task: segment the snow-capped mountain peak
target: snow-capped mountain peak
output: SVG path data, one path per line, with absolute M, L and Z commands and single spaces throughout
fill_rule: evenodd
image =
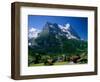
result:
M 67 24 L 63 25 L 58 25 L 62 32 L 65 33 L 67 38 L 70 39 L 78 39 L 76 40 L 80 39 L 80 38 L 75 31 L 68 22 Z
M 28 35 L 29 39 L 33 38 L 37 38 L 39 33 L 40 33 L 40 30 L 37 29 L 32 27 L 32 29 L 31 27 L 28 31 Z
M 28 35 L 29 39 L 34 38 L 34 39 L 38 37 L 40 35 L 38 34 L 43 35 L 43 33 L 46 37 L 46 34 L 50 34 L 48 33 L 58 36 L 56 35 L 60 36 L 63 36 L 67 38 L 68 39 L 73 39 L 80 40 L 80 38 L 77 33 L 72 26 L 68 23 L 64 25 L 62 25 L 54 23 L 55 24 L 50 23 L 46 23 L 46 24 L 42 30 L 39 30 L 33 27 L 29 29 Z
M 67 32 L 70 27 L 70 24 L 68 23 L 64 25 L 58 25 L 60 29 L 64 32 Z
M 81 40 L 81 39 L 77 33 L 76 30 L 73 29 L 76 28 L 76 27 L 73 28 L 72 25 L 71 25 L 68 23 L 64 25 L 60 25 L 56 23 L 46 23 L 42 29 L 41 30 L 37 30 L 39 29 L 33 27 L 28 30 L 28 34 L 29 44 L 28 43 L 29 46 L 36 45 L 38 44 L 34 41 L 37 39 L 38 39 L 38 38 L 47 40 L 50 39 L 52 43 L 54 40 L 55 39 L 60 40 L 61 37 L 65 39 L 65 40 L 70 39 Z M 45 45 L 45 42 L 44 43 Z

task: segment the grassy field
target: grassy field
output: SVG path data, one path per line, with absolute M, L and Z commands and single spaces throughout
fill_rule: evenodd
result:
M 55 63 L 53 63 L 55 64 L 50 66 L 59 65 L 65 65 L 69 63 L 67 62 L 57 62 Z M 45 66 L 44 63 L 39 63 L 41 64 L 30 64 L 30 66 Z

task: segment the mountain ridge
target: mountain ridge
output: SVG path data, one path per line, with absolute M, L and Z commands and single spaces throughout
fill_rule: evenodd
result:
M 57 35 L 66 37 L 68 39 L 73 39 L 80 40 L 80 38 L 76 31 L 74 30 L 72 26 L 68 23 L 64 26 L 65 25 L 59 25 L 61 24 L 47 22 L 44 26 L 42 30 L 41 31 L 33 27 L 30 29 L 29 28 L 28 35 L 29 39 L 34 38 L 36 38 L 40 35 L 44 35 L 44 36 L 48 34 L 48 33 L 52 33 Z

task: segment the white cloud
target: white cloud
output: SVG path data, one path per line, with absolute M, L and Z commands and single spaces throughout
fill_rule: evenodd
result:
M 28 31 L 28 37 L 30 38 L 34 38 L 38 37 L 38 35 L 40 32 L 41 31 L 37 29 L 32 27 L 32 29 L 31 27 Z

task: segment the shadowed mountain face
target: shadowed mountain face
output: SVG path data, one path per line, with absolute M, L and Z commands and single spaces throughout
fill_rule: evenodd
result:
M 41 31 L 34 28 L 32 28 L 29 30 L 28 37 L 29 38 L 28 42 L 29 46 L 31 46 L 38 45 L 39 47 L 39 45 L 38 42 L 41 41 L 43 45 L 44 43 L 46 46 L 50 44 L 51 46 L 51 41 L 53 45 L 55 42 L 55 47 L 56 45 L 55 41 L 59 41 L 56 43 L 60 43 L 61 45 L 62 40 L 68 40 L 72 39 L 76 40 L 80 40 L 80 38 L 76 32 L 72 27 L 70 24 L 62 25 L 61 25 L 54 23 L 54 24 L 47 22 L 44 26 L 42 30 Z
M 80 40 L 80 38 L 73 28 L 72 28 L 70 24 L 67 24 L 63 26 L 64 25 L 60 25 L 55 23 L 54 24 L 47 22 L 45 25 L 41 34 L 47 35 L 46 34 L 48 35 L 49 34 L 56 36 L 55 37 L 59 36 L 64 37 L 68 39 L 73 39 Z
M 71 39 L 80 40 L 80 38 L 78 34 L 77 33 L 70 24 L 62 25 L 61 25 L 54 23 L 54 24 L 47 22 L 44 26 L 42 30 L 41 31 L 34 28 L 32 28 L 30 29 L 28 34 L 29 40 L 29 45 L 32 45 L 30 44 L 34 45 L 35 44 L 34 39 L 38 38 L 39 37 L 45 37 L 52 36 L 56 38 L 62 37 L 67 39 Z

